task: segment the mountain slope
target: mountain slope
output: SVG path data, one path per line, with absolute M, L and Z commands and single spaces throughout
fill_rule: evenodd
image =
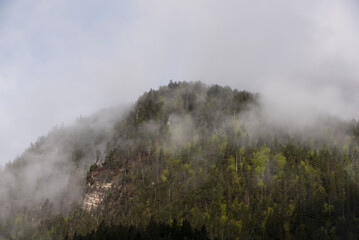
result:
M 201 83 L 172 82 L 167 86 L 145 93 L 127 113 L 100 126 L 82 123 L 80 128 L 53 131 L 47 138 L 41 139 L 22 156 L 7 167 L 3 175 L 10 175 L 17 184 L 9 190 L 10 180 L 0 189 L 6 189 L 7 197 L 1 200 L 8 205 L 10 199 L 19 199 L 34 194 L 33 201 L 10 201 L 9 210 L 3 221 L 0 232 L 5 238 L 28 239 L 52 238 L 61 239 L 67 237 L 77 239 L 80 234 L 86 239 L 94 239 L 93 231 L 100 232 L 122 226 L 145 229 L 156 221 L 171 225 L 177 221 L 197 229 L 207 229 L 210 238 L 229 239 L 315 239 L 356 239 L 359 233 L 359 209 L 357 205 L 359 198 L 359 168 L 358 122 L 349 123 L 325 116 L 316 123 L 303 128 L 298 133 L 271 122 L 263 112 L 259 96 L 245 91 L 233 90 L 229 87 L 207 86 Z M 39 177 L 27 184 L 32 175 L 33 168 L 41 173 Z M 28 157 L 29 153 L 37 154 L 37 158 Z M 12 224 L 16 226 L 11 230 L 6 229 Z

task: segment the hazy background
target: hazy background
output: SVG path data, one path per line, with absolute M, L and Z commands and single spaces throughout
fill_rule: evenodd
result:
M 359 118 L 359 5 L 357 1 L 343 0 L 294 1 L 280 0 L 230 0 L 226 1 L 202 0 L 125 0 L 121 1 L 77 0 L 0 0 L 0 165 L 14 158 L 39 136 L 47 133 L 54 125 L 69 124 L 82 115 L 89 115 L 103 108 L 134 102 L 142 92 L 167 84 L 171 80 L 202 81 L 211 84 L 215 83 L 261 93 L 278 115 L 288 112 L 295 115 L 298 108 L 301 115 L 316 109 L 323 110 L 346 119 Z

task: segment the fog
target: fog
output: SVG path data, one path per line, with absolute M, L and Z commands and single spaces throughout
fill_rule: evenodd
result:
M 188 151 L 189 146 L 198 146 L 199 151 L 196 155 L 196 160 L 191 159 L 194 165 L 200 165 L 213 160 L 210 156 L 225 146 L 228 138 L 233 137 L 231 143 L 246 146 L 256 146 L 262 140 L 270 141 L 274 137 L 280 141 L 287 142 L 286 136 L 293 137 L 300 142 L 311 140 L 323 140 L 322 144 L 335 144 L 341 149 L 347 138 L 346 123 L 342 121 L 336 121 L 335 117 L 315 111 L 308 113 L 308 108 L 296 109 L 293 114 L 288 108 L 283 116 L 282 111 L 274 112 L 274 107 L 267 105 L 260 96 L 234 90 L 228 87 L 211 86 L 200 83 L 187 82 L 177 83 L 172 82 L 169 86 L 163 87 L 156 93 L 152 91 L 140 97 L 138 104 L 128 109 L 122 106 L 101 111 L 89 117 L 81 117 L 68 126 L 56 126 L 46 136 L 41 137 L 13 162 L 6 165 L 0 176 L 0 223 L 15 217 L 16 213 L 23 212 L 25 216 L 37 216 L 31 220 L 34 225 L 49 217 L 68 214 L 74 207 L 83 207 L 84 197 L 87 190 L 87 172 L 91 165 L 97 163 L 100 167 L 112 149 L 116 149 L 114 157 L 108 157 L 107 164 L 102 166 L 117 172 L 113 165 L 114 161 L 120 167 L 120 162 L 129 160 L 133 164 L 130 168 L 136 168 L 137 154 L 142 165 L 141 154 L 146 158 L 163 151 L 170 155 Z M 208 150 L 207 144 L 213 144 L 214 152 Z M 19 226 L 13 226 L 15 233 L 19 231 Z M 119 155 L 121 148 L 128 154 Z M 120 174 L 126 167 L 122 165 L 122 170 L 117 169 Z M 295 118 L 299 112 L 303 118 Z M 109 179 L 111 179 L 111 173 L 107 172 Z M 161 110 L 157 110 L 156 106 L 161 106 Z M 158 101 L 166 100 L 160 105 Z M 201 153 L 201 145 L 205 150 Z M 155 116 L 161 112 L 161 117 Z
M 29 214 L 41 210 L 43 215 L 50 214 L 67 213 L 75 206 L 80 205 L 85 184 L 87 170 L 92 164 L 96 163 L 101 164 L 105 159 L 107 152 L 107 144 L 111 138 L 114 125 L 123 115 L 126 110 L 125 106 L 120 108 L 114 108 L 101 111 L 89 117 L 82 117 L 78 119 L 72 124 L 66 127 L 62 126 L 56 126 L 45 136 L 41 137 L 25 151 L 13 162 L 7 164 L 5 168 L 1 171 L 0 182 L 0 221 L 9 216 L 11 212 L 13 213 L 26 208 Z M 41 220 L 43 216 L 39 215 L 37 220 Z
M 125 1 L 80 1 L 58 0 L 48 1 L 14 0 L 0 2 L 0 163 L 4 164 L 13 159 L 40 136 L 45 134 L 55 125 L 71 125 L 75 119 L 82 115 L 86 116 L 101 109 L 133 102 L 145 91 L 167 84 L 171 79 L 177 81 L 193 81 L 200 80 L 209 84 L 219 84 L 260 93 L 263 101 L 276 115 L 272 119 L 287 117 L 304 122 L 312 121 L 312 112 L 321 111 L 346 119 L 358 118 L 359 61 L 358 2 L 349 0 L 339 1 L 331 0 L 305 1 L 266 0 L 216 1 L 212 0 L 184 1 L 145 0 Z

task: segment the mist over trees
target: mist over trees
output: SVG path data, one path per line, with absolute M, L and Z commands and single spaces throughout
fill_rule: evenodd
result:
M 100 113 L 93 117 L 80 120 L 72 127 L 55 129 L 46 137 L 42 137 L 18 158 L 3 169 L 1 174 L 0 201 L 3 210 L 0 222 L 0 239 L 151 239 L 221 239 L 357 239 L 359 235 L 359 122 L 355 120 L 348 122 L 324 113 L 317 113 L 312 117 L 294 119 L 283 113 L 272 112 L 263 102 L 260 95 L 216 85 L 208 86 L 199 82 L 171 82 L 167 85 L 144 93 L 128 111 L 120 114 L 114 109 Z

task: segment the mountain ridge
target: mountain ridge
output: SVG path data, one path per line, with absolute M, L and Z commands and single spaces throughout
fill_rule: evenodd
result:
M 347 123 L 327 118 L 327 123 L 313 126 L 299 133 L 274 125 L 263 115 L 259 95 L 216 85 L 208 86 L 200 82 L 171 82 L 167 85 L 144 93 L 132 108 L 99 125 L 90 118 L 80 120 L 77 126 L 67 129 L 54 129 L 46 138 L 41 138 L 21 156 L 3 170 L 2 193 L 0 203 L 11 202 L 1 221 L 0 239 L 55 239 L 76 238 L 81 235 L 86 236 L 102 227 L 114 225 L 133 226 L 143 230 L 152 221 L 168 224 L 187 221 L 193 228 L 200 229 L 205 226 L 210 238 L 229 239 L 268 239 L 294 237 L 354 239 L 359 228 L 355 223 L 358 211 L 354 200 L 359 199 L 358 179 L 358 121 Z M 309 218 L 306 213 L 316 215 Z M 13 230 L 6 230 L 11 225 Z M 321 134 L 313 134 L 313 130 Z

